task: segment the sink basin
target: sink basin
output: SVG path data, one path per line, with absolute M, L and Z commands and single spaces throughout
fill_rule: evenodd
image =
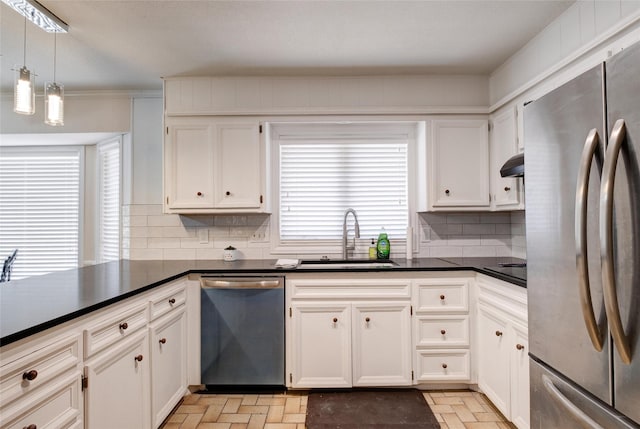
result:
M 338 259 L 334 260 L 328 259 L 321 259 L 317 260 L 302 260 L 296 269 L 361 269 L 384 268 L 391 268 L 398 265 L 390 260 L 351 259 L 347 260 Z

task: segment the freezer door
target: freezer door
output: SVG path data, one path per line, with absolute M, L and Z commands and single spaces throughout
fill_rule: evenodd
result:
M 543 361 L 607 403 L 611 403 L 609 357 L 609 343 L 603 302 L 598 235 L 600 176 L 604 147 L 603 65 L 594 68 L 525 107 L 524 114 L 527 259 L 530 352 Z M 589 133 L 595 128 L 599 137 L 590 169 L 588 184 L 577 196 L 584 199 L 586 218 L 586 232 L 583 236 L 588 252 L 584 259 L 586 272 L 577 268 L 576 247 L 576 201 L 580 164 Z M 593 311 L 592 328 L 602 343 L 601 351 L 597 350 L 587 330 L 588 320 L 587 315 Z M 583 284 L 591 297 L 590 309 L 583 310 L 580 291 L 581 279 L 590 281 Z
M 614 261 L 613 266 L 622 334 L 620 341 L 625 342 L 630 354 L 631 363 L 623 363 L 620 354 L 620 347 L 614 346 L 614 402 L 617 409 L 640 424 L 640 249 L 640 44 L 636 44 L 610 59 L 606 65 L 606 78 L 608 105 L 608 124 L 611 131 L 617 121 L 624 120 L 626 135 L 620 146 L 620 152 L 615 173 L 613 217 L 613 241 Z
M 608 406 L 580 389 L 569 381 L 542 364 L 532 359 L 530 363 L 531 387 L 531 429 L 570 428 L 611 429 L 637 429 L 637 426 Z

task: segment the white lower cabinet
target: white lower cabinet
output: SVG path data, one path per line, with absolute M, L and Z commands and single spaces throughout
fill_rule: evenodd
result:
M 186 381 L 186 322 L 184 305 L 154 322 L 150 325 L 151 373 L 151 404 L 152 424 L 154 428 L 159 427 L 163 421 L 183 396 L 187 388 Z
M 287 279 L 290 312 L 288 320 L 288 358 L 289 386 L 295 388 L 333 388 L 357 386 L 399 386 L 412 384 L 411 351 L 411 321 L 410 280 L 369 280 L 361 277 L 357 279 L 328 278 L 324 279 Z
M 411 384 L 411 339 L 410 335 L 411 327 L 410 303 L 391 304 L 387 303 L 352 304 L 352 336 L 353 386 L 395 386 Z
M 478 347 L 478 386 L 504 415 L 520 429 L 529 428 L 529 368 L 527 322 L 527 306 L 526 289 L 493 279 L 483 278 L 478 283 L 479 287 L 477 329 Z
M 149 360 L 148 334 L 145 328 L 116 345 L 98 354 L 85 365 L 85 375 L 88 379 L 88 385 L 85 391 L 85 413 L 86 427 L 93 429 L 111 429 L 115 428 L 124 429 L 138 429 L 150 427 L 149 374 Z
M 472 283 L 472 278 L 460 277 L 450 278 L 427 278 L 415 280 L 413 293 L 416 312 L 414 323 L 415 379 L 419 382 L 444 382 L 467 383 L 471 382 L 471 366 L 469 324 L 469 290 Z
M 347 303 L 312 303 L 297 303 L 292 307 L 293 329 L 293 364 L 290 381 L 294 387 L 350 387 L 352 375 L 351 344 L 351 306 Z

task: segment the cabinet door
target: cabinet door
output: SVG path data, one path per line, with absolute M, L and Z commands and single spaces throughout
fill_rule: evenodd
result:
M 96 355 L 85 367 L 85 375 L 88 379 L 88 385 L 85 398 L 85 420 L 88 428 L 95 429 L 111 429 L 115 428 L 124 429 L 144 429 L 150 427 L 149 380 L 149 351 L 147 330 L 143 330 Z
M 293 306 L 292 324 L 293 328 L 293 349 L 291 382 L 293 387 L 351 387 L 352 374 L 351 369 L 351 318 L 350 303 L 298 303 Z
M 515 178 L 502 178 L 500 174 L 500 169 L 506 161 L 518 152 L 517 134 L 516 125 L 516 111 L 514 106 L 505 110 L 493 118 L 490 142 L 491 162 L 491 168 L 490 172 L 492 187 L 492 199 L 495 210 L 506 210 L 520 208 L 520 199 L 519 184 L 520 180 Z
M 434 209 L 454 207 L 488 207 L 490 203 L 489 198 L 489 165 L 488 120 L 434 120 L 432 124 L 431 160 L 430 164 L 431 172 L 430 200 Z
M 513 324 L 512 327 L 513 340 L 511 346 L 511 421 L 520 429 L 530 428 L 530 414 L 529 405 L 530 401 L 529 390 L 529 368 L 528 345 L 528 335 L 527 328 L 518 324 Z
M 151 405 L 153 428 L 158 427 L 184 395 L 186 391 L 186 325 L 184 306 L 175 310 L 152 324 L 150 328 L 151 368 Z
M 411 385 L 411 350 L 410 303 L 386 304 L 358 304 L 354 303 L 352 307 L 352 342 L 353 364 L 353 386 L 364 386 Z
M 202 118 L 188 118 L 179 120 L 173 120 L 168 126 L 168 133 L 165 145 L 165 178 L 166 194 L 165 203 L 169 209 L 189 209 L 212 208 L 216 200 L 213 186 L 215 151 L 213 122 Z
M 215 205 L 219 209 L 232 208 L 261 208 L 261 202 L 262 173 L 261 164 L 261 152 L 258 122 L 236 124 L 217 124 L 216 129 L 216 148 L 217 178 L 216 185 L 217 197 Z
M 510 351 L 511 342 L 508 338 L 509 334 L 507 323 L 503 318 L 496 313 L 481 305 L 478 311 L 478 384 L 480 388 L 500 411 L 506 416 L 510 416 Z

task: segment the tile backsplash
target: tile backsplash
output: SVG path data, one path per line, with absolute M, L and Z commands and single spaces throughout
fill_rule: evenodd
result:
M 162 205 L 129 205 L 123 207 L 122 257 L 136 260 L 148 259 L 161 260 L 178 259 L 201 260 L 222 259 L 223 249 L 231 244 L 238 249 L 243 259 L 274 259 L 280 257 L 302 257 L 306 255 L 271 255 L 270 230 L 270 215 L 184 215 L 162 214 Z M 524 212 L 488 213 L 417 213 L 415 222 L 414 257 L 450 257 L 507 256 L 526 257 L 524 229 Z M 354 257 L 366 257 L 367 239 L 362 240 Z M 405 257 L 404 246 L 392 246 L 392 257 Z M 335 258 L 339 255 L 328 255 Z

